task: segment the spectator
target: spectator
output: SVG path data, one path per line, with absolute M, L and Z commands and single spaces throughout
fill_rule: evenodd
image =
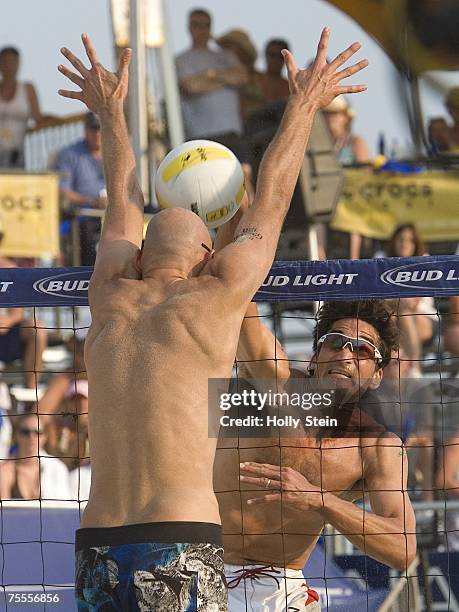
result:
M 53 420 L 51 429 L 54 430 L 50 436 L 48 447 L 49 451 L 60 458 L 70 470 L 77 468 L 82 460 L 89 459 L 88 414 L 88 380 L 73 380 L 67 388 L 63 402 Z
M 423 347 L 431 343 L 438 334 L 439 328 L 439 323 L 433 297 L 422 297 L 420 298 L 404 298 L 397 301 L 394 306 L 400 322 L 401 342 L 407 353 L 408 357 L 412 362 L 410 377 L 420 376 Z M 408 223 L 397 226 L 392 235 L 385 253 L 376 253 L 375 257 L 381 256 L 394 257 L 408 257 L 428 255 L 414 224 Z
M 22 361 L 24 384 L 27 388 L 35 389 L 39 381 L 42 367 L 42 356 L 47 343 L 47 333 L 41 321 L 24 318 L 24 308 L 9 308 L 0 310 L 0 361 L 7 366 L 18 360 Z M 12 268 L 17 266 L 8 258 L 0 257 L 0 268 Z
M 435 151 L 438 152 L 451 152 L 459 150 L 459 87 L 455 87 L 450 89 L 445 100 L 446 107 L 453 121 L 452 125 L 448 125 L 447 121 L 443 118 L 432 119 L 429 124 L 428 130 L 429 134 L 429 138 Z
M 20 62 L 20 53 L 15 47 L 3 47 L 0 51 L 0 72 L 1 76 L 0 87 L 0 168 L 24 168 L 24 141 L 29 122 L 33 119 L 37 124 L 42 118 L 37 95 L 34 87 L 31 83 L 19 82 L 17 78 Z
M 365 141 L 362 137 L 352 133 L 352 124 L 354 117 L 354 113 L 344 96 L 338 96 L 331 104 L 324 108 L 323 112 L 330 132 L 332 137 L 338 159 L 344 165 L 360 164 L 369 163 L 370 157 L 368 147 Z
M 260 75 L 255 69 L 255 63 L 257 56 L 257 51 L 248 34 L 241 30 L 232 30 L 215 40 L 219 45 L 228 52 L 234 54 L 245 69 L 247 73 L 247 83 L 239 89 L 240 107 L 240 114 L 244 121 L 251 110 L 260 105 L 262 92 L 257 83 L 257 75 Z M 248 147 L 245 141 L 240 150 L 240 157 L 244 174 L 244 178 L 245 188 L 250 201 L 252 201 L 255 194 L 252 166 L 249 162 Z
M 240 63 L 245 68 L 247 75 L 247 82 L 239 89 L 240 101 L 240 111 L 243 121 L 249 113 L 263 103 L 263 93 L 260 84 L 259 79 L 261 75 L 255 68 L 255 62 L 257 58 L 257 51 L 248 34 L 241 30 L 231 30 L 215 40 L 221 48 L 235 55 Z
M 284 67 L 284 60 L 281 53 L 282 49 L 290 49 L 288 42 L 282 39 L 270 39 L 265 46 L 266 72 L 257 74 L 257 80 L 261 90 L 261 97 L 264 104 L 276 101 L 285 98 L 289 95 L 289 85 L 287 80 L 281 75 Z
M 64 464 L 57 458 L 51 456 L 43 450 L 46 439 L 46 435 L 36 414 L 27 413 L 14 418 L 13 416 L 17 446 L 13 457 L 0 464 L 0 496 L 2 500 L 9 499 L 46 500 L 61 499 L 69 499 L 69 489 L 68 472 Z
M 49 381 L 46 389 L 38 404 L 40 417 L 47 421 L 46 417 L 54 415 L 65 398 L 65 395 L 72 381 L 83 379 L 87 380 L 86 370 L 84 360 L 84 350 L 85 334 L 79 332 L 87 330 L 77 330 L 75 334 L 66 343 L 66 347 L 70 354 L 72 359 L 72 363 L 66 372 L 61 372 L 52 376 Z
M 411 491 L 418 491 L 419 500 L 428 501 L 433 500 L 434 461 L 433 416 L 435 408 L 435 398 L 431 387 L 419 379 L 410 378 L 410 361 L 403 346 L 392 352 L 390 361 L 385 368 L 383 382 L 381 386 L 381 399 L 389 403 L 382 406 L 383 421 L 387 428 L 397 434 L 405 445 L 408 453 L 409 476 L 408 485 Z
M 344 96 L 338 96 L 328 107 L 324 108 L 323 113 L 331 135 L 337 157 L 341 164 L 345 165 L 360 164 L 365 164 L 370 162 L 370 155 L 368 147 L 364 139 L 360 136 L 353 134 L 352 129 L 352 125 L 354 117 L 354 112 L 351 108 L 347 100 Z M 356 233 L 351 233 L 350 238 L 350 259 L 359 259 L 362 242 L 362 236 Z
M 247 83 L 247 73 L 235 56 L 223 50 L 214 50 L 208 47 L 211 36 L 211 16 L 205 9 L 193 9 L 189 15 L 189 30 L 192 40 L 191 48 L 178 56 L 176 62 L 180 88 L 182 95 L 182 105 L 185 131 L 188 139 L 208 139 L 217 141 L 233 150 L 237 157 L 243 161 L 245 156 L 243 144 L 241 137 L 242 129 L 239 100 L 239 89 Z
M 88 207 L 98 209 L 105 209 L 107 205 L 107 199 L 102 156 L 100 124 L 97 116 L 90 112 L 86 114 L 85 125 L 85 135 L 84 139 L 64 148 L 59 152 L 53 168 L 62 173 L 60 184 L 61 196 L 74 207 Z M 101 223 L 99 218 L 87 217 L 80 220 L 81 265 L 93 266 L 95 261 L 97 244 L 100 237 Z

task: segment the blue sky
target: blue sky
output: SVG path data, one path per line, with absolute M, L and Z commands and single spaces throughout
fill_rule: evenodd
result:
M 177 51 L 187 48 L 186 15 L 190 8 L 197 5 L 207 7 L 214 16 L 214 34 L 220 34 L 231 28 L 244 28 L 249 32 L 260 50 L 267 39 L 274 36 L 288 39 L 299 64 L 305 64 L 314 54 L 320 32 L 325 24 L 332 28 L 330 56 L 334 55 L 356 39 L 364 44 L 358 58 L 368 57 L 370 65 L 363 74 L 369 86 L 368 92 L 352 97 L 352 104 L 356 112 L 355 131 L 365 136 L 372 150 L 376 147 L 379 132 L 384 131 L 389 145 L 395 137 L 403 147 L 410 136 L 397 93 L 396 73 L 389 61 L 376 43 L 362 31 L 360 27 L 342 13 L 322 0 L 290 0 L 282 2 L 271 0 L 214 0 L 210 1 L 168 0 L 168 18 L 172 48 Z M 80 103 L 59 98 L 56 90 L 63 85 L 64 78 L 55 69 L 60 60 L 59 48 L 65 45 L 77 52 L 81 52 L 80 33 L 86 31 L 92 36 L 102 62 L 113 68 L 113 44 L 108 0 L 41 0 L 37 2 L 29 0 L 17 0 L 4 4 L 0 24 L 0 45 L 15 44 L 23 54 L 21 79 L 34 81 L 44 112 L 68 114 L 82 110 Z M 444 114 L 440 95 L 425 97 L 427 114 L 431 116 Z M 448 78 L 459 83 L 457 72 Z

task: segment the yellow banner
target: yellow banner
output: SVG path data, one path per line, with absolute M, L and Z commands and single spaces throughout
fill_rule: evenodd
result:
M 336 230 L 358 233 L 369 238 L 388 239 L 397 225 L 407 222 L 415 223 L 424 241 L 450 241 L 459 240 L 459 171 L 428 171 L 413 175 L 394 175 L 387 173 L 376 173 L 368 169 L 350 169 L 345 171 L 346 181 L 344 192 L 331 225 Z
M 56 257 L 59 253 L 59 178 L 57 174 L 0 173 L 0 227 L 4 237 L 0 242 L 0 254 L 5 256 L 18 257 Z

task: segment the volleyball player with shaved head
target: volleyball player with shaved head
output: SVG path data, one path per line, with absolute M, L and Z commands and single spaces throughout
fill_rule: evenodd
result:
M 227 610 L 220 515 L 212 480 L 216 440 L 208 438 L 208 379 L 230 377 L 244 313 L 272 264 L 281 228 L 297 180 L 315 113 L 341 93 L 362 92 L 366 86 L 342 86 L 340 82 L 368 65 L 364 60 L 349 68 L 341 67 L 361 47 L 357 42 L 330 63 L 326 62 L 329 30 L 323 30 L 316 59 L 307 70 L 299 70 L 290 52 L 284 51 L 291 93 L 281 125 L 263 159 L 254 204 L 241 218 L 233 242 L 211 258 L 212 241 L 205 225 L 193 212 L 170 208 L 157 214 L 150 222 L 142 251 L 143 201 L 122 107 L 127 93 L 130 50 L 123 51 L 117 73 L 108 72 L 100 63 L 89 38 L 83 34 L 83 42 L 90 64 L 89 68 L 68 49 L 61 50 L 75 70 L 59 65 L 59 70 L 79 87 L 79 91 L 59 91 L 63 96 L 81 101 L 100 118 L 108 206 L 89 292 L 92 323 L 86 342 L 85 356 L 89 383 L 89 430 L 91 450 L 92 478 L 90 496 L 76 538 L 76 594 L 80 610 L 197 610 L 219 612 Z

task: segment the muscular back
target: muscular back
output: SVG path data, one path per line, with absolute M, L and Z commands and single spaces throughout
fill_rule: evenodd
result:
M 218 279 L 206 275 L 191 279 L 173 282 L 166 289 L 150 281 L 119 279 L 108 281 L 94 291 L 92 298 L 93 323 L 87 338 L 85 356 L 90 388 L 90 438 L 92 465 L 92 481 L 90 498 L 81 526 L 105 526 L 166 520 L 220 522 L 212 484 L 212 467 L 216 441 L 208 438 L 208 412 L 207 399 L 208 377 L 230 377 L 245 303 L 236 307 Z

